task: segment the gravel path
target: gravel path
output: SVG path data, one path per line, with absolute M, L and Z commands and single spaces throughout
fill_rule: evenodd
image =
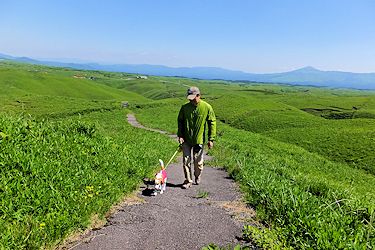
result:
M 171 165 L 167 168 L 168 176 L 168 183 L 166 193 L 152 197 L 146 184 L 142 185 L 136 196 L 130 201 L 125 201 L 113 215 L 107 219 L 107 224 L 99 230 L 91 231 L 77 241 L 70 244 L 70 249 L 138 249 L 142 250 L 153 249 L 200 249 L 204 246 L 213 243 L 222 246 L 235 245 L 239 243 L 244 244 L 241 239 L 244 220 L 249 220 L 254 216 L 254 212 L 246 207 L 241 201 L 241 195 L 237 186 L 224 170 L 206 166 L 202 175 L 202 184 L 194 185 L 187 190 L 181 189 L 181 184 L 184 180 L 182 166 L 182 159 L 180 155 L 177 163 Z M 128 115 L 128 122 L 135 126 L 147 129 L 138 123 L 133 115 Z M 168 134 L 163 131 L 148 129 L 157 132 Z

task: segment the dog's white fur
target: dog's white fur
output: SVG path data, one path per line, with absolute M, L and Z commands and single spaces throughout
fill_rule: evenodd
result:
M 153 195 L 155 196 L 159 193 L 162 194 L 166 191 L 167 177 L 167 173 L 165 169 L 163 161 L 160 159 L 159 159 L 161 170 L 156 174 L 155 179 L 155 183 Z

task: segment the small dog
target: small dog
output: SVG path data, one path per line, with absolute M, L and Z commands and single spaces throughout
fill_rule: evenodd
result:
M 163 161 L 160 159 L 159 159 L 161 170 L 156 174 L 155 178 L 155 182 L 154 191 L 151 195 L 156 196 L 158 193 L 163 194 L 164 191 L 166 191 L 167 177 L 167 173 L 165 169 Z

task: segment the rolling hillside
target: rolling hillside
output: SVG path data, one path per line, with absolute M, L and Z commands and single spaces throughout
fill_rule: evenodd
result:
M 119 105 L 123 101 L 131 102 L 138 101 L 145 101 L 148 99 L 133 92 L 108 86 L 104 83 L 110 77 L 106 74 L 100 72 L 78 71 L 67 69 L 25 64 L 21 64 L 6 62 L 0 62 L 0 87 L 2 90 L 0 93 L 0 110 L 7 111 L 12 111 L 21 110 L 35 114 L 39 113 L 45 115 L 49 112 L 52 114 L 60 112 L 64 113 L 77 112 L 80 110 L 93 110 L 103 108 L 112 108 Z
M 139 79 L 133 74 L 58 68 L 1 61 L 0 66 L 0 133 L 0 199 L 2 203 L 0 211 L 0 248 L 29 248 L 53 247 L 70 234 L 86 228 L 94 221 L 101 217 L 127 193 L 132 192 L 143 178 L 151 175 L 157 164 L 153 161 L 161 156 L 166 157 L 177 147 L 166 136 L 134 129 L 125 123 L 126 112 L 134 112 L 141 123 L 150 127 L 176 132 L 176 116 L 181 105 L 186 102 L 185 93 L 188 86 L 197 85 L 201 89 L 204 99 L 213 105 L 218 120 L 218 137 L 214 150 L 209 153 L 215 155 L 217 166 L 223 166 L 240 185 L 249 205 L 257 209 L 258 220 L 268 227 L 248 225 L 243 234 L 267 249 L 293 248 L 298 249 L 372 249 L 375 245 L 374 223 L 375 213 L 375 198 L 373 190 L 375 183 L 374 153 L 375 149 L 375 93 L 370 91 L 340 90 L 277 84 L 242 83 L 236 84 L 218 80 L 212 81 L 172 77 L 151 76 L 146 79 Z M 121 101 L 129 101 L 129 109 L 120 108 Z
M 215 67 L 182 67 L 176 68 L 159 65 L 149 65 L 145 64 L 141 65 L 121 64 L 105 65 L 94 63 L 83 64 L 77 63 L 71 63 L 52 61 L 41 61 L 25 57 L 16 57 L 0 54 L 0 58 L 14 61 L 30 63 L 50 66 L 65 67 L 84 70 L 99 70 L 117 72 L 123 72 L 161 76 L 175 76 L 191 78 L 206 79 L 218 79 L 234 81 L 245 81 L 269 83 L 281 83 L 299 85 L 321 86 L 325 87 L 336 88 L 371 89 L 375 90 L 375 73 L 357 73 L 337 71 L 325 71 L 319 70 L 310 66 L 287 72 L 263 74 L 248 73 L 241 71 L 231 70 Z

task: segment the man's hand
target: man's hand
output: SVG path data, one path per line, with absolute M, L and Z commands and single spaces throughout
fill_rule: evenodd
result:
M 182 144 L 184 143 L 184 138 L 180 137 L 179 136 L 178 141 L 181 145 Z
M 208 145 L 207 143 L 209 149 L 213 148 L 214 144 L 213 141 L 208 141 Z

